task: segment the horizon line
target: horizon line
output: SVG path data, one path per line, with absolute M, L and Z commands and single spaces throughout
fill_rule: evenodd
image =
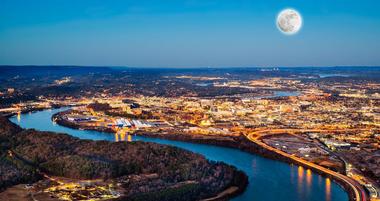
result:
M 380 67 L 380 65 L 346 65 L 324 66 L 201 66 L 185 67 L 177 66 L 179 67 L 170 66 L 164 67 L 156 66 L 158 67 L 152 66 L 130 66 L 108 65 L 60 65 L 62 64 L 56 65 L 33 65 L 35 64 L 28 65 L 30 64 L 22 65 L 2 65 L 1 63 L 0 68 L 5 67 L 82 67 L 87 68 L 85 67 L 106 68 L 134 68 L 139 69 L 137 68 L 152 69 L 164 68 L 167 69 L 184 69 L 201 68 L 206 69 L 221 68 L 219 69 L 226 68 L 323 68 L 342 68 L 351 67 L 357 68 L 364 67 L 368 67 L 373 68 Z

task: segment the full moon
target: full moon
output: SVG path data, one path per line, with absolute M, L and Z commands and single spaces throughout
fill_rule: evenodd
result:
M 283 33 L 287 35 L 292 35 L 298 33 L 302 26 L 302 18 L 300 14 L 300 13 L 293 9 L 286 9 L 284 10 L 283 10 L 278 14 L 276 23 L 279 30 Z

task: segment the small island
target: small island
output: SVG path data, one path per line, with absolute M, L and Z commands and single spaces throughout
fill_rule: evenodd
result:
M 248 182 L 247 175 L 233 167 L 223 163 L 210 161 L 200 155 L 174 147 L 145 142 L 115 142 L 83 140 L 64 134 L 22 129 L 5 118 L 0 117 L 0 124 L 0 191 L 0 199 L 8 194 L 17 193 L 21 200 L 29 200 L 31 195 L 33 199 L 52 200 L 94 199 L 107 200 L 142 200 L 147 201 L 152 200 L 223 200 L 240 193 L 244 190 Z

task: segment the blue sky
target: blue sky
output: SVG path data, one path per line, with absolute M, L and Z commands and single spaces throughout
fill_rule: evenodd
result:
M 325 66 L 348 65 L 380 65 L 380 1 L 376 0 L 197 0 L 35 0 L 0 0 L 0 64 L 22 65 L 26 64 L 43 65 L 101 65 L 148 67 L 193 67 L 210 66 L 214 67 L 247 66 Z M 275 22 L 277 14 L 283 9 L 290 7 L 298 10 L 302 15 L 304 23 L 300 32 L 292 36 L 287 36 L 278 31 Z

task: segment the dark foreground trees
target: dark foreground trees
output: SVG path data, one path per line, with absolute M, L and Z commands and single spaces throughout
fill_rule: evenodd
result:
M 114 180 L 121 184 L 125 191 L 125 196 L 120 199 L 137 200 L 195 200 L 212 196 L 232 185 L 236 185 L 247 180 L 246 176 L 232 167 L 222 163 L 210 162 L 200 155 L 174 147 L 144 142 L 117 142 L 82 140 L 68 135 L 32 130 L 23 130 L 11 123 L 6 119 L 0 118 L 0 141 L 1 145 L 0 152 L 0 174 L 0 189 L 20 183 L 33 182 L 41 178 L 42 173 L 58 176 L 80 179 L 95 179 Z

